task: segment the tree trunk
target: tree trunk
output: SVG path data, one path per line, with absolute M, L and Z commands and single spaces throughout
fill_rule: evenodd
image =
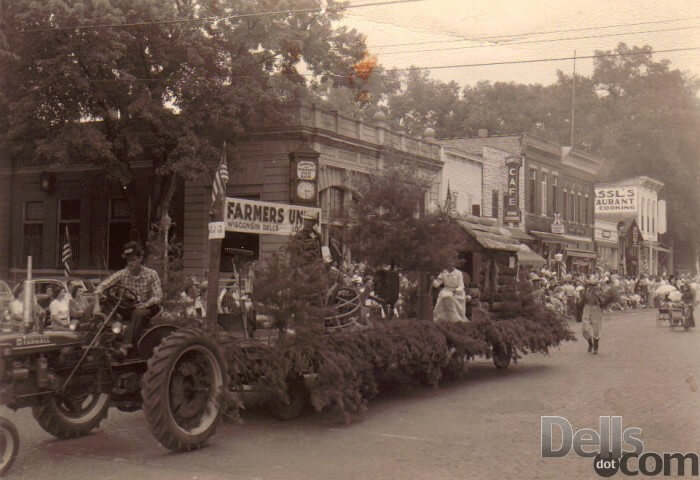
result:
M 417 318 L 420 320 L 426 320 L 433 321 L 433 315 L 432 294 L 429 283 L 430 281 L 427 272 L 419 271 L 418 282 L 417 305 Z
M 154 203 L 158 206 L 154 211 L 154 216 L 152 221 L 157 222 L 161 219 L 164 213 L 168 212 L 177 186 L 177 177 L 171 173 L 165 181 L 165 188 L 160 189 L 160 194 Z

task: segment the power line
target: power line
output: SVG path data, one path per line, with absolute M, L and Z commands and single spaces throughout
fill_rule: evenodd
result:
M 547 39 L 541 39 L 507 42 L 503 42 L 486 45 L 472 45 L 456 47 L 440 48 L 413 50 L 408 50 L 380 53 L 377 55 L 388 55 L 412 53 L 458 50 L 478 48 L 485 48 L 503 46 L 518 45 L 540 43 L 548 43 L 561 41 L 600 38 L 648 33 L 675 31 L 700 28 L 700 25 L 689 26 L 663 29 L 659 29 L 631 32 L 622 32 L 600 35 L 592 35 L 573 37 L 562 37 Z
M 601 54 L 597 55 L 563 57 L 523 60 L 482 63 L 464 64 L 444 65 L 428 67 L 419 67 L 415 66 L 404 68 L 394 68 L 385 70 L 388 72 L 395 72 L 415 70 L 433 70 L 453 68 L 461 68 L 504 65 L 518 64 L 539 63 L 572 60 L 618 57 L 664 53 L 700 50 L 700 47 L 682 47 L 682 48 L 655 50 L 649 50 L 636 52 Z M 142 81 L 146 82 L 163 81 L 168 81 L 168 79 L 162 78 L 146 78 L 130 77 L 121 79 L 82 79 L 91 82 L 119 82 Z M 259 78 L 252 75 L 233 75 L 229 77 L 242 78 Z M 298 75 L 305 77 L 316 77 L 319 75 L 307 73 L 306 74 L 298 73 Z M 338 77 L 345 77 L 341 75 L 330 73 L 326 73 L 321 76 L 328 75 Z
M 464 38 L 456 40 L 440 40 L 421 42 L 411 42 L 391 44 L 383 44 L 371 46 L 373 48 L 382 48 L 398 46 L 403 46 L 424 45 L 440 43 L 451 43 L 469 41 L 492 40 L 503 38 L 507 38 L 524 37 L 536 35 L 541 35 L 555 33 L 562 33 L 620 27 L 635 26 L 676 22 L 679 21 L 694 20 L 700 18 L 700 16 L 655 21 L 641 22 L 632 23 L 609 25 L 571 29 L 552 30 L 546 31 L 525 32 L 516 34 L 489 36 L 484 36 Z
M 231 20 L 264 16 L 283 15 L 302 13 L 322 13 L 325 11 L 339 11 L 347 9 L 359 8 L 419 2 L 424 0 L 387 0 L 374 2 L 333 7 L 317 7 L 301 9 L 245 13 L 198 18 L 185 18 L 157 21 L 110 24 L 78 25 L 70 27 L 55 27 L 17 31 L 20 33 L 31 33 L 52 31 L 83 30 L 91 30 L 107 28 L 121 28 L 192 23 L 206 23 L 224 20 Z
M 393 68 L 386 71 L 397 71 L 424 70 L 433 70 L 453 68 L 462 68 L 500 65 L 550 62 L 570 60 L 575 58 L 571 56 L 569 57 L 545 58 L 541 59 L 523 60 L 496 62 L 467 64 L 443 65 L 427 67 L 421 67 Z M 652 50 L 638 52 L 616 53 L 582 56 L 576 56 L 575 59 L 588 59 L 642 55 L 654 54 L 661 53 L 700 50 L 700 47 L 685 47 L 683 48 L 669 49 L 650 51 Z

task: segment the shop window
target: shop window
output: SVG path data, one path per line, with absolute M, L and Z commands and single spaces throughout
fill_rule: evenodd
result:
M 349 205 L 351 198 L 350 192 L 340 187 L 329 187 L 321 192 L 320 196 L 322 213 L 322 218 L 324 222 L 334 222 L 341 221 L 345 215 L 346 210 Z
M 568 193 L 566 189 L 564 189 L 563 194 L 563 201 L 562 205 L 563 219 L 566 220 L 568 219 L 568 210 L 567 205 Z
M 547 195 L 548 191 L 547 184 L 548 174 L 542 171 L 541 176 L 541 206 L 540 213 L 546 216 L 548 208 Z
M 647 217 L 646 219 L 647 231 L 651 231 L 650 223 L 650 219 L 651 211 L 650 213 L 651 207 L 651 201 L 648 201 L 647 204 Z
M 577 195 L 577 199 L 578 203 L 577 208 L 577 214 L 578 216 L 577 221 L 582 223 L 583 219 L 583 204 L 582 200 L 583 200 L 581 192 L 579 191 Z
M 576 206 L 575 197 L 576 199 L 575 193 L 571 190 L 570 197 L 570 213 L 569 220 L 575 222 L 576 220 L 576 216 L 575 214 L 576 210 Z
M 80 256 L 79 239 L 80 237 L 81 201 L 76 199 L 61 199 L 59 202 L 59 211 L 57 239 L 57 266 L 62 267 L 62 254 L 65 243 L 69 241 L 71 249 L 71 255 L 69 263 L 72 270 L 79 264 Z
M 529 177 L 528 208 L 528 213 L 536 213 L 536 180 L 537 174 L 535 169 L 531 169 Z
M 492 190 L 492 217 L 495 218 L 499 218 L 499 194 L 498 190 Z
M 43 223 L 45 215 L 45 209 L 44 202 L 40 201 L 27 201 L 24 206 L 23 243 L 22 253 L 23 251 L 22 265 L 26 265 L 26 260 L 28 256 L 32 256 L 34 267 L 42 265 L 43 231 Z

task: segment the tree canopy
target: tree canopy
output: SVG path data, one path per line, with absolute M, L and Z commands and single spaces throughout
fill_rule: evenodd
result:
M 666 183 L 660 197 L 667 199 L 670 235 L 685 264 L 695 261 L 694 251 L 700 256 L 700 217 L 688 213 L 700 210 L 700 137 L 700 105 L 698 101 L 699 80 L 673 68 L 669 60 L 655 60 L 651 46 L 629 46 L 621 42 L 613 51 L 598 51 L 592 76 L 576 75 L 574 146 L 603 157 L 607 162 L 599 177 L 599 181 L 611 181 L 639 175 L 649 175 Z M 572 76 L 559 71 L 556 82 L 550 85 L 529 85 L 512 82 L 482 82 L 459 89 L 456 85 L 431 78 L 426 71 L 415 68 L 404 72 L 388 71 L 389 75 L 397 75 L 402 88 L 374 94 L 375 107 L 386 110 L 388 124 L 421 137 L 426 127 L 435 128 L 438 139 L 473 136 L 484 127 L 491 134 L 527 133 L 565 145 L 571 145 Z
M 457 255 L 464 238 L 456 225 L 439 212 L 422 212 L 426 193 L 429 189 L 429 179 L 419 174 L 399 158 L 389 152 L 386 157 L 384 170 L 378 174 L 365 177 L 359 181 L 359 198 L 354 203 L 349 215 L 348 243 L 356 259 L 367 262 L 372 267 L 392 264 L 407 271 L 437 272 L 446 267 L 448 261 Z
M 157 0 L 55 0 L 48 2 L 16 0 L 0 3 L 0 134 L 7 143 L 13 160 L 25 163 L 62 164 L 75 162 L 105 165 L 107 178 L 124 186 L 130 192 L 134 160 L 152 160 L 157 179 L 153 192 L 156 219 L 167 209 L 178 179 L 187 179 L 213 168 L 219 160 L 224 139 L 231 145 L 236 135 L 246 130 L 256 115 L 274 115 L 280 102 L 292 98 L 295 88 L 306 83 L 305 75 L 315 76 L 333 86 L 350 85 L 359 77 L 354 65 L 365 56 L 364 38 L 355 31 L 333 25 L 343 11 L 331 7 L 320 13 L 270 13 L 321 6 L 317 0 Z M 343 6 L 341 2 L 329 0 L 327 7 Z

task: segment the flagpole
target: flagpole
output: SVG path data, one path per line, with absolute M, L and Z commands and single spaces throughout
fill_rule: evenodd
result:
M 221 251 L 223 237 L 217 235 L 213 235 L 210 231 L 209 236 L 209 262 L 207 274 L 207 321 L 210 326 L 215 326 L 218 321 L 218 298 Z M 226 193 L 226 185 L 222 184 L 223 191 L 219 191 L 214 199 L 213 205 L 210 214 L 210 222 L 222 222 L 224 219 L 224 209 Z M 226 141 L 223 144 L 223 151 L 221 163 L 217 168 L 213 188 L 216 188 L 216 184 L 219 179 L 219 175 L 222 163 L 226 162 Z

